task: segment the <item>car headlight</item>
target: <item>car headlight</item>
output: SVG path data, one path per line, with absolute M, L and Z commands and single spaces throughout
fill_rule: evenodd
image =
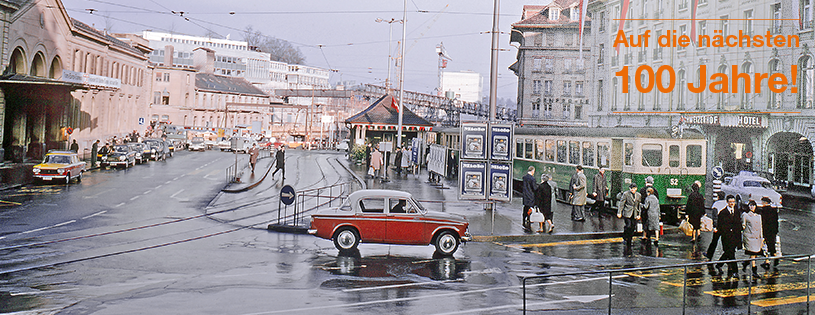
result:
M 140 153 L 136 153 L 136 157 L 140 158 L 142 154 Z
M 60 169 L 57 170 L 58 175 L 59 174 L 61 174 L 65 173 L 65 169 L 60 168 Z
M 155 149 L 151 149 L 151 153 L 156 153 L 156 150 Z
M 38 168 L 34 168 L 33 171 L 34 174 L 38 174 L 42 171 Z
M 120 156 L 119 159 L 121 161 L 125 161 L 126 159 L 126 157 L 124 156 Z

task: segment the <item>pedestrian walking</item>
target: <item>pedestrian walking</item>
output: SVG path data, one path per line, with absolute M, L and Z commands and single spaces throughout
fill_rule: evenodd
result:
M 644 225 L 645 234 L 648 242 L 650 242 L 652 236 L 654 237 L 653 244 L 654 246 L 658 246 L 659 236 L 658 229 L 659 231 L 660 217 L 660 208 L 659 201 L 655 194 L 655 190 L 653 187 L 649 187 L 646 191 L 646 196 L 643 211 L 648 213 L 648 218 Z
M 523 202 L 522 219 L 523 225 L 525 230 L 531 231 L 531 228 L 529 220 L 529 216 L 531 208 L 535 205 L 535 192 L 538 187 L 534 178 L 535 171 L 535 167 L 530 165 L 528 168 L 528 172 L 523 176 L 522 181 L 522 192 Z
M 401 165 L 401 161 L 403 152 L 402 152 L 401 148 L 397 147 L 396 150 L 394 158 L 394 164 L 393 164 L 396 170 L 397 176 L 401 176 L 401 172 L 402 170 Z
M 605 171 L 605 168 L 600 168 L 598 172 L 593 179 L 593 190 L 592 197 L 594 200 L 591 210 L 593 213 L 594 211 L 601 212 L 605 207 L 605 201 L 607 197 L 609 188 L 608 183 L 604 175 Z
M 720 234 L 716 228 L 718 219 L 718 214 L 727 207 L 727 203 L 722 192 L 718 192 L 717 197 L 717 201 L 715 201 L 711 207 L 712 211 L 711 218 L 713 221 L 713 233 L 710 244 L 708 245 L 707 250 L 705 256 L 708 261 L 712 261 L 714 256 L 715 251 L 718 245 L 720 238 Z M 710 267 L 710 273 L 714 274 L 712 267 Z
M 716 222 L 716 228 L 719 231 L 722 244 L 723 253 L 718 260 L 731 260 L 735 259 L 735 250 L 741 243 L 741 238 L 742 224 L 739 213 L 736 208 L 736 198 L 732 195 L 726 197 L 727 203 L 727 207 L 718 213 L 718 219 Z M 728 263 L 728 269 L 727 278 L 738 278 L 738 268 L 736 262 Z M 718 263 L 716 266 L 721 276 L 723 263 Z
M 93 144 L 92 146 L 91 153 L 91 166 L 92 168 L 96 166 L 96 163 L 100 140 L 96 140 Z
M 276 162 L 275 160 L 276 169 L 272 174 L 273 178 L 279 169 L 282 171 L 282 180 L 285 180 L 285 145 L 281 145 L 280 147 L 275 154 L 275 155 Z
M 705 214 L 705 202 L 704 198 L 699 191 L 701 184 L 698 180 L 691 185 L 691 192 L 688 197 L 688 202 L 687 200 L 685 211 L 688 218 L 688 222 L 693 226 L 692 242 L 696 242 L 700 233 L 701 225 L 701 219 Z
M 365 151 L 366 165 L 366 169 L 370 167 L 371 157 L 372 148 L 370 143 L 369 142 L 366 146 Z
M 762 247 L 764 243 L 764 238 L 762 224 L 762 218 L 760 214 L 756 213 L 757 205 L 754 200 L 749 200 L 748 205 L 748 211 L 742 215 L 742 239 L 745 255 L 748 255 L 752 259 L 762 255 Z M 751 265 L 752 271 L 752 276 L 754 280 L 760 276 L 757 272 L 756 261 L 754 260 L 743 262 L 742 270 L 746 272 L 746 268 L 748 264 Z
M 640 201 L 644 208 L 645 198 L 647 196 L 646 192 L 648 188 L 653 187 L 654 182 L 654 178 L 651 176 L 647 176 L 645 179 L 645 186 L 639 191 L 642 199 Z M 647 222 L 648 218 L 647 217 L 648 215 L 647 211 L 642 211 L 642 222 Z M 643 230 L 642 241 L 645 242 L 647 241 L 645 230 Z M 659 194 L 655 188 L 654 194 L 659 200 Z
M 371 155 L 371 165 L 374 169 L 374 177 L 380 177 L 380 168 L 382 167 L 383 163 L 383 157 L 382 153 L 377 149 L 379 148 L 374 148 L 374 152 Z
M 628 256 L 633 254 L 632 245 L 632 241 L 636 223 L 635 221 L 640 219 L 641 196 L 639 192 L 637 192 L 637 186 L 635 182 L 629 185 L 629 190 L 624 193 L 623 194 L 618 207 L 617 217 L 624 219 L 624 232 L 623 236 L 624 242 L 624 255 Z
M 254 174 L 255 168 L 257 161 L 259 153 L 259 149 L 255 143 L 253 143 L 252 147 L 247 151 L 250 156 L 251 173 Z
M 585 221 L 584 213 L 584 209 L 586 202 L 587 195 L 586 184 L 586 177 L 583 173 L 583 169 L 581 165 L 576 166 L 576 171 L 575 175 L 576 179 L 575 182 L 571 188 L 574 193 L 571 201 L 572 209 L 572 221 Z
M 761 215 L 762 223 L 763 233 L 768 255 L 777 256 L 780 254 L 776 245 L 778 232 L 779 232 L 779 222 L 778 209 L 771 204 L 771 200 L 768 196 L 761 197 L 762 207 L 756 211 Z M 770 267 L 769 260 L 766 260 L 761 266 L 767 271 Z M 773 265 L 777 266 L 780 260 L 775 258 Z
M 79 146 L 75 138 L 70 146 L 70 150 L 78 154 Z
M 411 161 L 410 152 L 404 147 L 402 149 L 401 162 L 401 166 L 402 170 L 405 172 L 405 176 L 406 175 L 410 173 L 411 166 L 410 168 Z
M 546 174 L 541 174 L 541 181 L 535 193 L 535 199 L 537 208 L 544 215 L 544 221 L 540 223 L 539 232 L 543 232 L 552 233 L 554 226 L 552 219 L 553 219 L 552 204 L 552 187 L 548 184 L 549 176 Z M 544 230 L 547 224 L 548 222 L 548 229 Z

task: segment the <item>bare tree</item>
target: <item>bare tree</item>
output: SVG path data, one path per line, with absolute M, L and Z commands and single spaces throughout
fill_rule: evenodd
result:
M 247 26 L 244 30 L 244 39 L 250 47 L 256 47 L 259 51 L 270 53 L 270 59 L 274 61 L 279 61 L 291 64 L 302 64 L 305 62 L 305 58 L 300 49 L 293 46 L 288 41 L 268 36 L 257 30 L 254 30 L 252 26 Z

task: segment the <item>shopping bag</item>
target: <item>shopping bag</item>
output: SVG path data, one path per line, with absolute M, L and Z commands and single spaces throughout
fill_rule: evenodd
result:
M 679 229 L 683 232 L 684 232 L 686 236 L 692 236 L 694 230 L 691 224 L 685 219 L 683 219 L 679 226 Z
M 371 168 L 370 166 L 367 174 L 370 176 L 375 176 L 375 171 L 372 165 Z
M 705 232 L 709 232 L 713 231 L 713 220 L 705 214 L 700 220 L 701 224 L 700 225 L 700 230 Z
M 532 222 L 537 223 L 544 222 L 544 217 L 542 213 L 535 207 L 530 215 L 529 220 Z

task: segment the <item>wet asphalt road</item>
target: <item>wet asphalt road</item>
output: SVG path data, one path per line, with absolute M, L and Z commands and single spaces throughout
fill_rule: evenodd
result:
M 264 225 L 277 220 L 278 194 L 282 184 L 279 173 L 248 192 L 221 195 L 225 169 L 235 161 L 231 153 L 208 151 L 204 152 L 180 152 L 165 162 L 152 162 L 126 170 L 103 170 L 90 173 L 80 184 L 29 186 L 2 192 L 0 214 L 0 312 L 24 311 L 66 314 L 472 314 L 519 313 L 523 300 L 522 280 L 524 276 L 591 270 L 694 262 L 693 247 L 685 236 L 665 235 L 658 248 L 638 247 L 635 258 L 623 258 L 619 239 L 571 243 L 512 244 L 473 242 L 463 245 L 453 257 L 438 257 L 431 246 L 397 246 L 362 244 L 357 252 L 341 256 L 330 241 L 309 236 L 266 231 Z M 777 271 L 765 273 L 747 295 L 747 280 L 727 281 L 708 275 L 705 269 L 691 268 L 688 283 L 689 313 L 746 312 L 748 299 L 763 302 L 750 306 L 765 313 L 795 313 L 806 309 L 799 297 L 806 295 L 806 261 L 783 263 Z M 679 268 L 613 275 L 611 304 L 616 313 L 681 313 L 683 272 Z M 538 312 L 586 313 L 607 312 L 609 283 L 607 274 L 561 277 L 527 283 L 529 309 Z M 299 190 L 352 181 L 352 177 L 339 164 L 345 160 L 339 153 L 287 150 L 287 182 Z M 812 209 L 783 211 L 782 233 L 785 253 L 814 253 L 812 238 Z M 467 214 L 474 235 L 489 235 L 491 216 L 477 204 L 427 204 L 429 209 Z M 445 196 L 436 189 L 413 184 L 404 187 L 424 200 L 437 200 Z M 499 218 L 497 225 L 513 224 Z M 258 166 L 269 166 L 263 159 Z

